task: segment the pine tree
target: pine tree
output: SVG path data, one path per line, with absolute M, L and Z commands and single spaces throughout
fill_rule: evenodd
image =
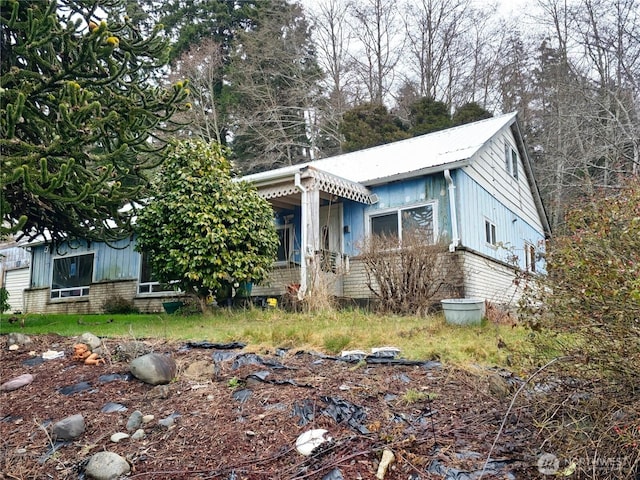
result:
M 171 118 L 176 109 L 189 107 L 185 102 L 187 90 L 181 82 L 163 89 L 152 77 L 167 60 L 166 42 L 159 33 L 161 25 L 145 38 L 124 15 L 122 0 L 46 0 L 35 2 L 20 0 L 0 0 L 1 37 L 0 114 L 0 139 L 3 233 L 15 233 L 19 230 L 29 237 L 48 235 L 53 241 L 76 237 L 106 241 L 124 236 L 130 231 L 130 220 L 136 210 L 123 211 L 125 205 L 147 195 L 147 172 L 161 161 L 164 145 L 161 136 L 171 129 Z

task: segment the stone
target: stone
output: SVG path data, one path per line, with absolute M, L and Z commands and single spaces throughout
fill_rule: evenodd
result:
M 83 343 L 87 345 L 92 352 L 94 351 L 102 345 L 102 340 L 95 335 L 89 332 L 84 332 L 78 339 L 76 343 Z
M 16 344 L 13 344 L 8 347 L 8 349 L 11 351 L 15 351 L 19 349 L 20 347 L 20 346 Z
M 511 386 L 501 375 L 493 374 L 489 376 L 488 382 L 489 386 L 489 390 L 492 394 L 498 398 L 503 399 L 508 398 L 511 394 Z
M 80 414 L 75 414 L 57 422 L 52 426 L 53 435 L 52 435 L 55 440 L 73 440 L 81 436 L 85 429 L 85 422 L 84 417 Z
M 129 341 L 131 342 L 126 342 L 116 345 L 115 350 L 115 357 L 120 360 L 129 362 L 134 359 L 143 355 L 150 353 L 149 347 L 142 342 L 136 341 Z
M 204 380 L 210 380 L 213 375 L 213 367 L 212 363 L 206 360 L 198 360 L 188 365 L 184 372 L 184 375 L 186 378 L 199 381 Z
M 32 341 L 30 337 L 24 334 L 16 332 L 8 333 L 7 344 L 8 346 L 17 345 L 21 346 L 26 345 L 31 343 Z
M 163 355 L 154 353 L 149 353 L 133 360 L 130 364 L 130 371 L 135 377 L 144 382 L 153 385 L 158 385 L 167 384 L 172 381 L 176 374 L 177 367 L 174 359 L 167 355 Z
M 15 390 L 24 386 L 28 385 L 33 382 L 34 378 L 33 375 L 26 373 L 28 374 L 23 374 L 19 376 L 9 380 L 0 385 L 0 391 L 6 391 L 6 392 Z
M 117 454 L 112 452 L 105 451 L 94 454 L 89 460 L 85 469 L 86 476 L 95 480 L 116 480 L 121 476 L 130 472 L 130 465 L 124 458 Z
M 169 385 L 157 385 L 148 392 L 146 396 L 147 400 L 162 399 L 168 399 L 171 395 L 171 390 Z
M 126 427 L 127 431 L 133 431 L 138 429 L 142 423 L 143 415 L 141 411 L 135 410 L 130 416 L 127 422 Z
M 117 432 L 110 436 L 111 441 L 115 443 L 119 443 L 122 440 L 129 438 L 130 436 L 129 434 L 122 432 Z
M 142 418 L 142 422 L 143 424 L 147 424 L 154 420 L 155 416 L 151 414 L 147 414 L 149 415 L 144 415 Z
M 137 431 L 132 434 L 131 439 L 134 440 L 141 440 L 145 438 L 146 436 L 146 434 L 144 430 L 142 429 L 138 429 Z

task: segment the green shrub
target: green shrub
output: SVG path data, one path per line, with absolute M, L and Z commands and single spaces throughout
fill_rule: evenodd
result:
M 9 294 L 6 288 L 4 287 L 0 287 L 0 313 L 4 313 L 5 311 L 9 310 L 10 306 L 9 301 L 8 303 Z
M 132 314 L 139 313 L 138 309 L 134 305 L 133 301 L 126 299 L 122 296 L 116 295 L 117 296 L 110 297 L 103 302 L 102 307 L 104 313 L 113 314 Z
M 640 443 L 640 386 L 637 375 L 640 370 L 640 185 L 634 183 L 613 195 L 600 195 L 582 203 L 581 207 L 568 214 L 564 231 L 551 241 L 547 250 L 547 274 L 525 300 L 527 307 L 523 312 L 532 329 L 530 359 L 540 366 L 552 356 L 559 356 L 563 360 L 546 369 L 540 382 L 554 387 L 543 395 L 537 395 L 533 407 L 546 443 L 543 447 L 562 459 L 580 459 L 580 463 L 567 460 L 567 473 L 575 468 L 577 477 L 606 479 L 635 478 L 640 460 L 640 453 L 636 446 Z M 617 459 L 618 468 L 594 469 L 595 462 L 604 458 Z

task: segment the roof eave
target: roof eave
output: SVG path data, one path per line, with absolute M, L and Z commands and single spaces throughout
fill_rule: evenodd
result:
M 461 168 L 470 164 L 471 160 L 469 157 L 464 159 L 458 160 L 441 164 L 401 173 L 360 182 L 363 186 L 375 186 L 391 182 L 416 178 L 435 173 L 443 172 L 448 169 L 454 169 Z

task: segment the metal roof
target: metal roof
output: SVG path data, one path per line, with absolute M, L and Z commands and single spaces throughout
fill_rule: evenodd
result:
M 379 146 L 309 162 L 244 176 L 242 179 L 258 185 L 263 185 L 275 179 L 290 176 L 308 166 L 364 185 L 373 185 L 397 179 L 410 177 L 448 168 L 454 168 L 466 165 L 471 157 L 489 140 L 502 129 L 515 121 L 516 113 L 510 113 L 495 117 Z

